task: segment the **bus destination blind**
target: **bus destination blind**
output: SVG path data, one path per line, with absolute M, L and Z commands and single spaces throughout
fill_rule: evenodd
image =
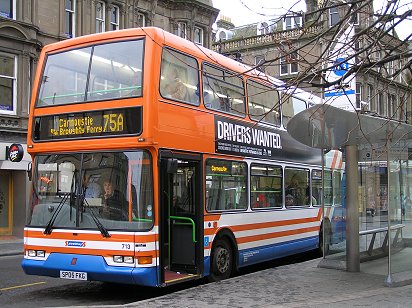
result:
M 61 114 L 36 117 L 34 121 L 34 132 L 33 136 L 34 140 L 41 141 L 64 139 L 73 139 L 111 136 L 140 135 L 142 131 L 142 106 L 137 107 L 103 110 L 75 113 Z

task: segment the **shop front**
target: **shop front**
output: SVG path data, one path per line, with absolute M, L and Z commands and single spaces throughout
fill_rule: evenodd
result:
M 27 153 L 25 145 L 22 145 L 24 152 L 23 160 L 19 162 L 12 162 L 8 156 L 8 150 L 11 144 L 0 142 L 0 237 L 14 236 L 17 237 L 23 237 L 23 230 L 25 223 L 25 218 L 26 204 L 29 199 L 30 183 L 28 179 L 27 172 L 30 160 L 30 157 Z

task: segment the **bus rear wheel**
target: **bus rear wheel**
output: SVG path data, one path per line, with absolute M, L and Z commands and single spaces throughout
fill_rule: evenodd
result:
M 231 247 L 227 240 L 223 239 L 218 239 L 214 245 L 212 252 L 211 268 L 211 272 L 209 277 L 209 281 L 213 282 L 214 281 L 218 281 L 223 280 L 229 278 L 232 272 L 233 266 L 233 252 Z

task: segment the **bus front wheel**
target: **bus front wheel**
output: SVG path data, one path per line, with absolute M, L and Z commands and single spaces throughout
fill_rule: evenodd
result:
M 212 253 L 211 268 L 211 272 L 209 278 L 210 281 L 218 281 L 229 278 L 232 272 L 233 264 L 233 254 L 232 249 L 230 245 L 227 240 L 223 239 L 218 239 L 213 248 Z

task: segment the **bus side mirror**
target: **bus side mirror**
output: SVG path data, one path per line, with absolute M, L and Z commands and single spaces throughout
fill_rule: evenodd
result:
M 178 160 L 174 158 L 171 158 L 167 159 L 167 173 L 172 174 L 177 173 L 178 165 Z

